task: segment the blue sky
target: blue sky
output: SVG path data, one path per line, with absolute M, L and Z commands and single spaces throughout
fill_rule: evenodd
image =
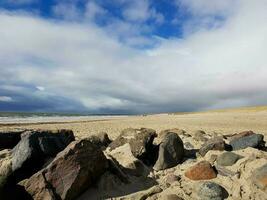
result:
M 266 43 L 267 27 L 266 0 L 171 0 L 51 0 L 1 0 L 0 5 L 0 68 L 1 72 L 0 87 L 0 111 L 29 111 L 111 113 L 133 113 L 187 111 L 229 107 L 266 104 L 267 91 L 264 82 L 267 77 L 265 53 L 267 49 Z

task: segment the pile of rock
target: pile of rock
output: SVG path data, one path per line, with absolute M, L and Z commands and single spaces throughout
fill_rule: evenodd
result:
M 243 159 L 245 155 L 239 155 L 239 151 L 248 148 L 255 148 L 261 151 L 266 147 L 262 135 L 249 131 L 238 134 L 223 136 L 214 136 L 208 135 L 203 131 L 196 131 L 192 136 L 180 129 L 170 129 L 162 131 L 158 135 L 155 130 L 144 128 L 137 129 L 129 128 L 122 131 L 120 135 L 112 142 L 106 133 L 100 133 L 84 139 L 76 140 L 72 131 L 68 130 L 49 131 L 45 130 L 36 130 L 0 133 L 0 149 L 5 149 L 0 152 L 0 199 L 47 199 L 51 200 L 66 199 L 70 200 L 80 198 L 89 191 L 97 191 L 102 194 L 94 199 L 112 198 L 120 195 L 107 195 L 107 190 L 117 186 L 125 196 L 122 186 L 127 185 L 130 192 L 128 198 L 121 199 L 148 199 L 152 196 L 156 199 L 164 198 L 171 199 L 181 199 L 189 197 L 192 192 L 184 191 L 183 196 L 176 194 L 164 194 L 165 189 L 174 187 L 183 188 L 182 182 L 198 182 L 196 194 L 198 199 L 225 199 L 228 195 L 226 189 L 219 184 L 210 180 L 216 180 L 218 176 L 233 177 L 238 173 L 228 168 L 235 165 Z M 251 184 L 264 192 L 267 188 L 267 164 L 251 172 Z M 131 188 L 137 180 L 142 183 L 143 191 Z M 195 144 L 201 142 L 200 149 L 195 149 L 191 143 Z M 159 176 L 164 176 L 164 184 L 160 183 Z M 174 174 L 176 168 L 180 170 L 178 174 Z M 192 152 L 198 153 L 192 158 Z M 186 141 L 187 145 L 182 141 Z

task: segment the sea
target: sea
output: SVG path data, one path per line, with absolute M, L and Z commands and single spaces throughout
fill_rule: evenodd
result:
M 80 121 L 101 120 L 109 119 L 126 117 L 128 115 L 100 115 L 84 114 L 80 114 L 74 113 L 76 114 L 70 113 L 40 113 L 20 112 L 0 112 L 0 124 L 12 124 L 23 123 L 40 123 L 59 122 L 63 122 Z

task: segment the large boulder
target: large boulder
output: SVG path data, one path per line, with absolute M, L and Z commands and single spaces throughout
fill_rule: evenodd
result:
M 254 134 L 250 135 L 242 137 L 235 139 L 233 139 L 230 143 L 231 146 L 233 150 L 246 149 L 244 148 L 250 147 L 257 148 L 261 148 L 265 146 L 265 142 L 263 140 L 264 136 L 261 134 Z
M 186 133 L 185 130 L 184 130 L 177 128 L 172 128 L 174 129 L 170 129 L 162 130 L 163 131 L 159 132 L 158 137 L 162 139 L 164 139 L 165 138 L 167 134 L 171 133 L 175 133 L 179 136 L 180 135 L 184 135 Z
M 146 177 L 149 173 L 149 170 L 147 166 L 143 164 L 143 162 L 135 157 L 132 154 L 130 145 L 127 143 L 107 153 L 109 155 L 115 159 L 123 168 L 122 170 L 127 174 L 135 176 L 142 176 Z
M 75 139 L 72 131 L 64 130 L 60 131 L 53 132 L 51 131 L 32 131 L 26 132 L 21 135 L 21 139 L 19 143 L 12 149 L 12 170 L 13 172 L 12 177 L 16 183 L 17 182 L 31 176 L 33 174 L 41 169 L 46 162 L 50 159 L 55 158 L 56 154 L 63 150 L 67 145 Z
M 155 152 L 156 152 L 155 148 L 156 148 L 153 144 L 153 140 L 157 135 L 155 130 L 145 128 L 137 129 L 127 128 L 129 129 L 124 129 L 120 135 L 109 145 L 110 150 L 113 150 L 120 146 L 125 145 L 123 144 L 129 143 L 131 148 L 132 154 L 137 158 L 141 160 L 146 164 L 150 165 L 155 162 L 155 156 L 156 158 Z
M 108 162 L 105 156 L 101 150 L 95 145 L 87 139 L 82 139 L 84 140 L 74 141 L 70 145 L 57 155 L 55 159 L 45 168 L 39 172 L 35 174 L 23 183 L 26 190 L 34 199 L 54 199 L 54 197 L 58 197 L 55 199 L 71 200 L 76 198 L 89 187 L 93 185 L 100 176 L 105 172 L 107 168 Z
M 25 131 L 23 130 L 19 130 L 15 131 L 1 131 L 0 134 L 0 150 L 7 149 L 11 149 L 15 146 L 16 146 L 19 141 L 20 141 L 21 137 L 21 134 Z
M 214 138 L 213 138 L 209 140 L 204 144 L 202 146 L 199 150 L 199 154 L 202 156 L 205 156 L 208 151 L 213 150 L 218 150 L 222 151 L 225 150 L 225 146 L 226 146 L 224 141 L 223 138 L 224 137 L 216 137 Z
M 180 138 L 176 133 L 171 133 L 167 134 L 162 142 L 159 147 L 159 151 L 158 158 L 153 168 L 156 170 L 161 170 L 173 167 L 182 162 L 184 155 L 184 149 L 183 142 Z

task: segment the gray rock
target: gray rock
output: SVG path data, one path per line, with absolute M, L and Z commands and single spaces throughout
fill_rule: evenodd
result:
M 74 136 L 72 131 L 63 130 L 55 132 L 49 131 L 33 131 L 27 132 L 21 135 L 21 139 L 19 143 L 12 149 L 12 166 L 13 176 L 16 182 L 24 179 L 28 177 L 42 168 L 46 161 L 56 156 L 56 154 L 63 150 L 68 144 L 74 140 Z
M 231 166 L 237 162 L 241 157 L 242 159 L 242 156 L 236 154 L 231 152 L 225 152 L 217 157 L 217 161 L 216 161 L 218 165 L 225 166 Z
M 180 138 L 176 133 L 169 133 L 164 139 L 160 145 L 159 149 L 159 153 L 158 158 L 153 168 L 156 170 L 161 170 L 173 167 L 182 162 L 182 161 L 184 157 L 184 149 L 183 142 Z
M 205 182 L 201 184 L 198 189 L 198 196 L 199 200 L 220 200 L 224 199 L 223 194 L 223 188 L 219 185 L 213 182 Z
M 134 156 L 144 162 L 144 164 L 150 165 L 154 163 L 155 163 L 156 157 L 156 152 L 157 152 L 156 148 L 153 144 L 153 140 L 157 135 L 155 130 L 145 128 L 137 129 L 127 128 L 129 129 L 124 129 L 120 135 L 109 145 L 110 150 L 113 150 L 127 143 L 129 143 L 130 144 L 131 150 Z
M 208 151 L 213 150 L 218 150 L 222 151 L 225 150 L 225 143 L 223 139 L 223 137 L 216 137 L 214 138 L 213 138 L 209 140 L 204 144 L 203 145 L 199 150 L 199 154 L 202 156 L 205 156 Z
M 231 145 L 233 150 L 235 150 L 244 149 L 248 147 L 259 148 L 264 147 L 265 142 L 263 141 L 263 137 L 265 137 L 261 134 L 253 134 L 251 135 L 235 139 L 230 142 L 230 146 Z
M 253 184 L 254 184 L 261 189 L 265 191 L 267 191 L 267 164 L 266 164 L 261 167 L 257 169 L 253 172 L 252 173 L 251 179 Z

